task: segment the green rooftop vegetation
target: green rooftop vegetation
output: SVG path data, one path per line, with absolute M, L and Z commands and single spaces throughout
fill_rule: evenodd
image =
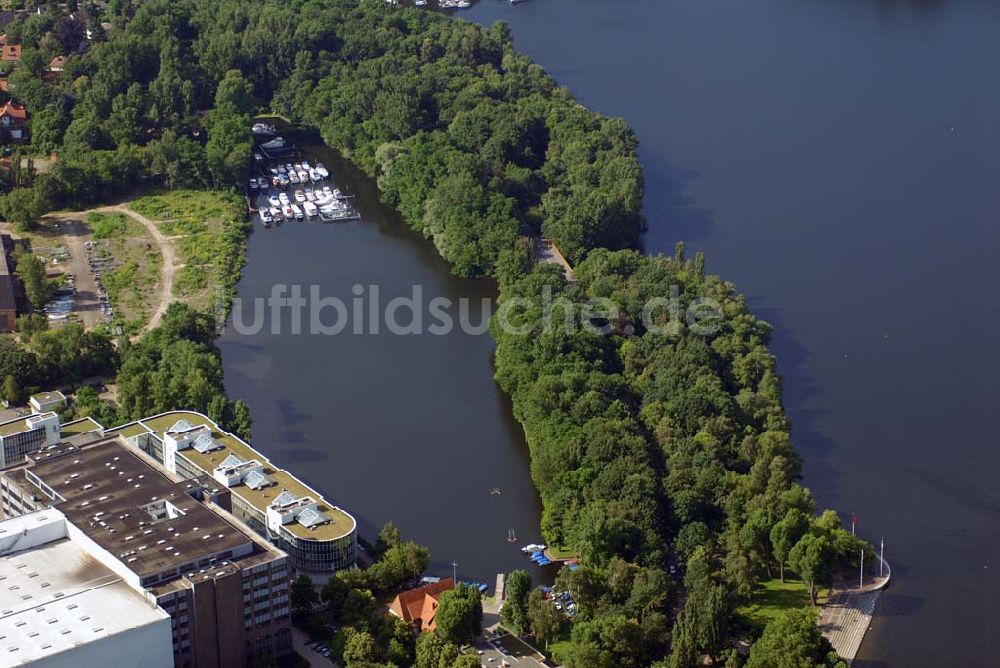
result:
M 274 465 L 262 454 L 240 439 L 219 429 L 209 418 L 198 413 L 183 411 L 175 411 L 118 428 L 117 433 L 132 436 L 145 431 L 153 432 L 159 437 L 180 420 L 185 420 L 193 426 L 207 426 L 211 428 L 214 436 L 225 448 L 203 454 L 192 448 L 183 451 L 181 455 L 209 475 L 232 453 L 246 460 L 256 459 L 263 464 L 265 473 L 276 481 L 275 485 L 255 490 L 243 485 L 236 486 L 230 490 L 254 507 L 263 511 L 284 489 L 299 497 L 309 496 L 317 501 L 317 510 L 330 519 L 329 523 L 309 528 L 294 522 L 284 527 L 296 536 L 316 540 L 333 540 L 348 535 L 357 525 L 352 516 L 324 500 L 320 494 L 300 481 L 290 473 Z

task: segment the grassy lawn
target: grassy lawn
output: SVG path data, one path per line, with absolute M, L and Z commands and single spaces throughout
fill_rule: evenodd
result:
M 551 546 L 547 548 L 547 552 L 552 558 L 559 559 L 570 559 L 578 557 L 575 551 L 569 548 L 561 546 Z
M 151 314 L 162 258 L 157 245 L 142 225 L 121 213 L 92 212 L 87 214 L 86 223 L 94 239 L 93 257 L 106 262 L 101 277 L 115 312 L 115 320 L 124 325 L 126 331 L 138 330 L 147 322 Z
M 782 584 L 778 578 L 761 583 L 754 592 L 751 602 L 737 608 L 736 613 L 749 627 L 760 630 L 772 619 L 789 610 L 798 608 L 811 607 L 806 583 L 786 574 L 786 581 Z M 819 588 L 817 594 L 817 602 L 819 606 L 824 604 L 829 594 L 829 589 Z
M 213 311 L 221 296 L 227 306 L 235 291 L 235 285 L 244 262 L 247 225 L 243 200 L 232 193 L 213 191 L 176 190 L 172 191 L 158 191 L 134 200 L 130 205 L 132 209 L 152 220 L 165 236 L 171 237 L 177 252 L 178 262 L 184 265 L 176 274 L 174 280 L 174 297 L 200 310 Z

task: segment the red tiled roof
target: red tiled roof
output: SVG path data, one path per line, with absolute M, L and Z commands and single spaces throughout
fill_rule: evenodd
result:
M 19 60 L 21 53 L 21 45 L 8 45 L 4 44 L 0 49 L 0 60 L 7 62 L 14 62 Z
M 61 55 L 55 57 L 50 61 L 49 66 L 50 71 L 61 71 L 65 66 L 66 61 L 66 57 Z
M 6 79 L 0 79 L 0 91 L 5 92 L 9 92 L 9 81 Z
M 12 120 L 20 122 L 26 120 L 26 112 L 23 106 L 10 99 L 0 110 L 0 118 L 5 117 L 10 117 Z
M 454 589 L 454 583 L 450 577 L 437 583 L 430 584 L 411 590 L 402 592 L 395 598 L 390 606 L 390 612 L 410 623 L 414 624 L 420 631 L 431 632 L 436 628 L 435 618 L 436 610 L 441 594 L 446 591 Z

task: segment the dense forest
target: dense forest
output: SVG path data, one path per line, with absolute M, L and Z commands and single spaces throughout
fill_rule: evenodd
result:
M 23 44 L 22 62 L 10 76 L 10 91 L 29 108 L 34 149 L 59 154 L 53 167 L 0 198 L 0 213 L 27 225 L 49 208 L 100 201 L 140 185 L 235 187 L 246 177 L 250 119 L 257 110 L 273 111 L 315 131 L 377 179 L 384 198 L 435 245 L 460 276 L 497 276 L 502 303 L 552 290 L 565 303 L 584 310 L 603 297 L 623 306 L 618 318 L 591 329 L 544 331 L 539 308 L 517 310 L 514 320 L 531 328 L 532 336 L 516 335 L 495 324 L 497 381 L 511 397 L 530 444 L 533 479 L 543 498 L 545 540 L 580 554 L 584 566 L 559 577 L 580 604 L 563 661 L 572 668 L 661 665 L 694 666 L 707 659 L 725 665 L 837 665 L 809 615 L 783 618 L 745 658 L 734 641 L 763 630 L 740 628 L 735 611 L 761 580 L 784 576 L 787 566 L 808 583 L 811 597 L 839 566 L 851 565 L 863 544 L 841 528 L 835 513 L 819 515 L 809 492 L 796 484 L 801 463 L 791 445 L 767 324 L 754 317 L 732 285 L 705 272 L 704 257 L 646 257 L 634 250 L 641 235 L 642 172 L 636 156 L 637 140 L 626 122 L 589 112 L 529 58 L 517 53 L 504 23 L 484 28 L 438 14 L 358 0 L 241 1 L 237 0 L 116 0 L 109 5 L 113 30 L 66 66 L 56 82 L 42 82 L 42 66 L 61 46 L 50 38 L 59 22 L 49 15 L 33 16 L 7 30 Z M 223 381 L 211 334 L 197 315 L 175 309 L 162 328 L 118 353 L 122 417 L 182 406 L 206 411 L 240 430 L 250 428 L 245 408 L 220 399 Z M 698 332 L 681 318 L 646 328 L 644 303 L 676 294 L 680 313 L 708 298 L 721 307 L 710 333 Z M 525 235 L 550 237 L 576 267 L 572 283 L 552 265 L 534 266 Z M 789 646 L 775 641 L 782 633 L 802 640 Z

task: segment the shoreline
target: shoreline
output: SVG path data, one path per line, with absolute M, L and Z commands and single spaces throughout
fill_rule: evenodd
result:
M 850 665 L 855 659 L 873 619 L 878 600 L 881 594 L 889 584 L 892 572 L 889 563 L 878 556 L 886 572 L 884 577 L 872 576 L 871 581 L 858 589 L 845 582 L 834 582 L 826 603 L 821 608 L 818 621 L 822 634 L 833 646 L 839 657 L 843 659 Z

